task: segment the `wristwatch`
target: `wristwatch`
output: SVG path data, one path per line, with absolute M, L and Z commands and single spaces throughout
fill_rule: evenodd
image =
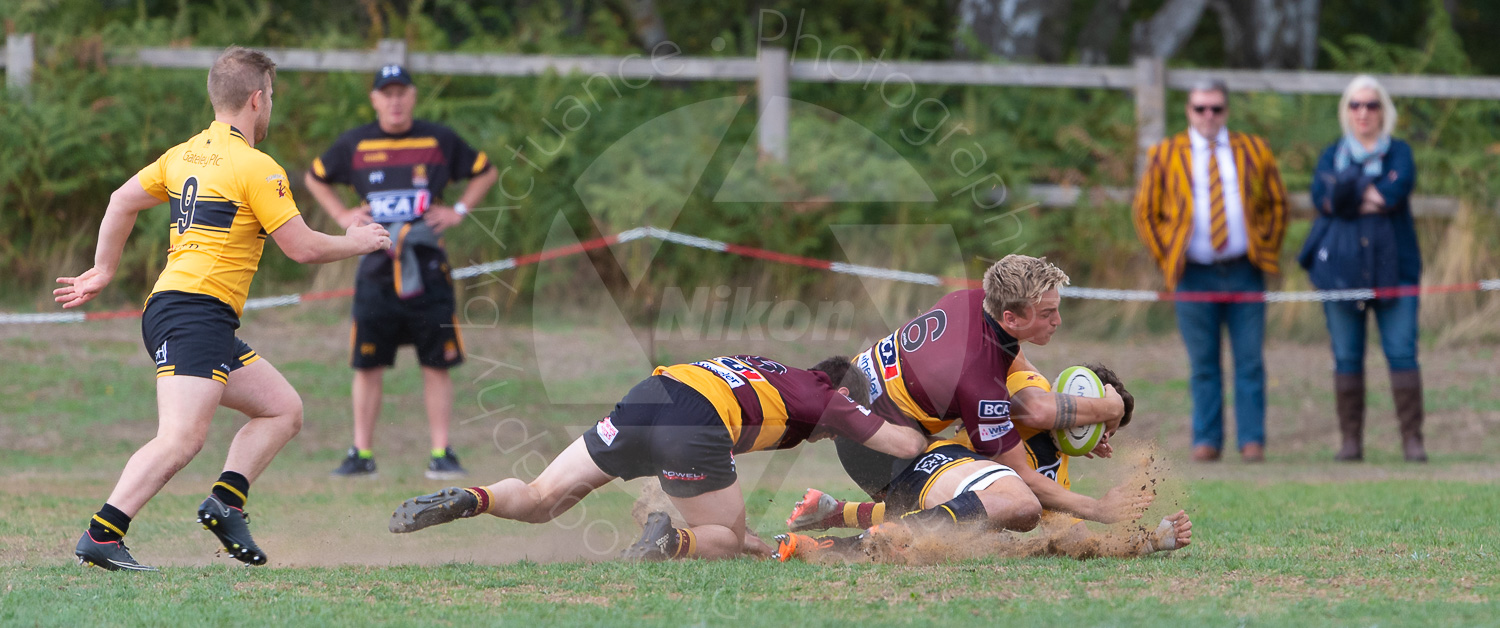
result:
M 469 211 L 468 205 L 461 201 L 456 203 L 452 207 L 455 213 L 462 217 L 462 216 L 466 216 Z

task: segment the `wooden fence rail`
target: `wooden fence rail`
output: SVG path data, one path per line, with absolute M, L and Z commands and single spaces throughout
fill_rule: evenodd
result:
M 284 71 L 351 72 L 372 71 L 385 64 L 398 63 L 417 73 L 478 76 L 601 75 L 622 80 L 643 79 L 674 81 L 756 81 L 760 97 L 759 147 L 772 159 L 785 159 L 788 144 L 785 99 L 790 81 L 834 83 L 886 84 L 891 83 L 1109 89 L 1133 92 L 1137 108 L 1137 153 L 1163 139 L 1167 127 L 1166 90 L 1184 90 L 1207 78 L 1223 80 L 1232 91 L 1302 94 L 1339 94 L 1354 76 L 1348 73 L 1299 71 L 1169 69 L 1161 58 L 1140 58 L 1127 67 L 1014 64 L 957 61 L 919 62 L 858 58 L 850 61 L 789 59 L 784 49 L 765 47 L 757 58 L 692 57 L 679 55 L 575 56 L 410 52 L 402 40 L 381 40 L 374 50 L 266 49 Z M 1500 77 L 1376 75 L 1395 97 L 1469 99 L 1500 99 Z M 145 47 L 115 51 L 107 57 L 112 65 L 206 70 L 221 50 L 205 47 Z M 4 60 L 7 86 L 26 95 L 34 65 L 34 37 L 30 34 L 8 34 Z M 1451 215 L 1458 204 L 1451 198 L 1421 197 L 1413 201 L 1419 214 Z M 1060 206 L 1069 193 L 1060 187 L 1036 185 L 1032 190 L 1054 190 L 1038 198 L 1046 206 Z

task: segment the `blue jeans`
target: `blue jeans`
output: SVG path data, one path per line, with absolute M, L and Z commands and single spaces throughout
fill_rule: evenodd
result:
M 1215 303 L 1178 301 L 1176 305 L 1177 322 L 1190 360 L 1193 446 L 1206 445 L 1222 450 L 1224 438 L 1224 400 L 1221 358 L 1221 330 L 1227 327 L 1234 370 L 1234 397 L 1237 445 L 1241 448 L 1252 443 L 1264 445 L 1265 383 L 1263 352 L 1266 303 Z M 1178 288 L 1179 292 L 1236 291 L 1263 291 L 1265 287 L 1263 273 L 1246 259 L 1212 265 L 1187 263 Z
M 1358 374 L 1364 372 L 1364 360 L 1367 343 L 1368 312 L 1373 310 L 1383 350 L 1391 371 L 1418 370 L 1417 348 L 1419 297 L 1410 296 L 1384 300 L 1325 302 L 1324 308 L 1335 361 L 1335 372 L 1341 374 Z

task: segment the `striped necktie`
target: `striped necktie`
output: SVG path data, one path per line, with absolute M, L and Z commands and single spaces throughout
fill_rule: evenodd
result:
M 1210 230 L 1211 242 L 1215 251 L 1222 252 L 1228 245 L 1228 230 L 1224 199 L 1223 185 L 1217 157 L 1217 140 L 1208 140 L 1208 151 L 1209 155 L 1207 169 L 1210 197 Z

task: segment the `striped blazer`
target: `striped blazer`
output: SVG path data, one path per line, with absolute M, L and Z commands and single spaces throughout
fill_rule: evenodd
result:
M 1191 145 L 1188 132 L 1182 132 L 1149 149 L 1147 166 L 1134 198 L 1132 212 L 1138 234 L 1164 274 L 1168 291 L 1175 289 L 1184 268 L 1188 243 L 1193 227 L 1193 188 L 1191 178 Z M 1279 257 L 1287 221 L 1286 191 L 1274 158 L 1264 139 L 1247 134 L 1230 132 L 1229 137 L 1239 181 L 1248 241 L 1248 258 L 1255 266 L 1268 273 L 1279 273 Z

